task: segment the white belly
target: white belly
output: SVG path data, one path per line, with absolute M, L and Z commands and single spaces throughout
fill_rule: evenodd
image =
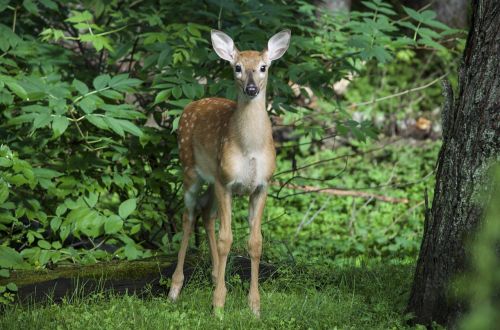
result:
M 267 185 L 267 175 L 266 170 L 269 166 L 268 165 L 269 160 L 260 153 L 253 153 L 248 155 L 241 155 L 235 159 L 236 161 L 236 169 L 234 179 L 228 183 L 228 185 L 233 193 L 239 195 L 246 194 L 250 194 L 255 191 L 258 187 Z

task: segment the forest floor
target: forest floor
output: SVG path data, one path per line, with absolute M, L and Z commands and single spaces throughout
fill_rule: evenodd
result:
M 354 259 L 336 268 L 309 265 L 279 266 L 278 275 L 263 282 L 261 286 L 261 319 L 254 318 L 247 305 L 248 282 L 234 276 L 227 279 L 228 289 L 224 318 L 220 320 L 213 315 L 211 309 L 212 286 L 207 271 L 199 270 L 186 285 L 178 301 L 174 304 L 167 299 L 166 294 L 158 296 L 147 295 L 140 297 L 136 295 L 119 296 L 102 292 L 83 297 L 77 292 L 56 304 L 48 298 L 46 302 L 22 306 L 14 305 L 4 310 L 0 320 L 0 329 L 193 329 L 338 329 L 393 329 L 406 327 L 404 310 L 410 288 L 413 269 L 413 260 L 394 260 L 390 261 Z

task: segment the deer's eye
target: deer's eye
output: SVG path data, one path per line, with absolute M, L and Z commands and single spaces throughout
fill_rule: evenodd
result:
M 239 73 L 243 70 L 241 70 L 241 66 L 240 65 L 236 65 L 235 68 L 235 72 Z
M 263 64 L 260 68 L 260 72 L 265 72 L 266 70 L 266 66 L 264 65 Z

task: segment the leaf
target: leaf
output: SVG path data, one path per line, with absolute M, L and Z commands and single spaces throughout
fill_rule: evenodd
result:
M 124 201 L 119 207 L 119 214 L 122 219 L 126 219 L 136 208 L 136 199 L 134 198 Z
M 129 260 L 134 260 L 138 258 L 141 254 L 141 251 L 137 249 L 133 243 L 131 243 L 124 246 L 124 254 L 127 258 Z
M 422 37 L 427 37 L 431 39 L 434 38 L 440 38 L 441 36 L 440 34 L 435 31 L 428 28 L 421 27 L 420 29 L 419 27 L 418 34 Z
M 91 13 L 88 11 L 81 12 L 75 11 L 72 12 L 73 15 L 65 20 L 67 22 L 75 23 L 92 21 L 93 17 Z
M 51 122 L 53 118 L 50 113 L 46 112 L 48 113 L 43 113 L 36 116 L 33 123 L 33 129 L 35 130 L 46 126 Z
M 62 224 L 60 228 L 59 235 L 62 241 L 64 242 L 67 237 L 69 236 L 70 230 L 70 225 L 68 224 Z
M 82 96 L 88 93 L 89 91 L 89 90 L 86 84 L 79 80 L 75 79 L 74 79 L 72 83 L 73 87 L 75 87 L 75 88 Z
M 50 227 L 54 232 L 58 230 L 60 228 L 62 221 L 62 219 L 58 216 L 52 219 L 50 223 Z
M 194 89 L 192 84 L 185 84 L 183 85 L 182 86 L 182 90 L 185 96 L 190 99 L 194 99 L 196 95 L 196 93 L 195 89 Z
M 177 86 L 172 89 L 172 95 L 177 99 L 179 99 L 182 95 L 182 91 L 181 87 Z
M 423 19 L 424 23 L 427 21 L 433 20 L 437 15 L 435 11 L 431 10 L 424 10 L 426 11 L 422 11 L 420 14 Z
M 445 47 L 429 38 L 422 38 L 418 40 L 419 45 L 420 44 L 422 44 L 431 48 L 439 49 L 442 50 L 446 50 L 446 48 Z
M 106 234 L 112 234 L 116 233 L 122 229 L 123 225 L 123 220 L 119 217 L 115 215 L 111 215 L 111 216 L 107 218 L 105 223 L 104 225 L 104 229 Z
M 32 14 L 37 15 L 39 14 L 38 8 L 35 3 L 31 0 L 24 0 L 23 2 L 23 6 L 28 12 Z
M 67 117 L 63 116 L 57 116 L 59 117 L 55 117 L 52 123 L 52 129 L 54 133 L 52 138 L 56 138 L 62 135 L 66 130 L 69 125 L 69 121 Z
M 48 242 L 44 240 L 39 240 L 38 239 L 37 244 L 40 248 L 48 250 L 49 249 L 51 249 L 51 244 Z
M 106 87 L 109 83 L 111 79 L 109 75 L 107 74 L 103 74 L 105 75 L 101 75 L 95 78 L 93 82 L 93 85 L 96 90 L 100 90 Z
M 15 82 L 11 81 L 9 82 L 5 82 L 9 89 L 20 98 L 23 100 L 26 100 L 27 98 L 27 93 L 25 89 L 22 86 Z
M 104 122 L 108 125 L 109 128 L 122 137 L 126 136 L 125 135 L 124 131 L 121 125 L 119 120 L 109 117 L 103 117 Z
M 157 63 L 159 68 L 161 69 L 167 65 L 168 64 L 170 64 L 171 54 L 171 49 L 169 48 L 164 50 L 159 54 Z
M 51 0 L 39 0 L 42 5 L 49 9 L 56 10 L 58 9 L 57 3 Z
M 100 94 L 103 98 L 104 97 L 114 100 L 121 100 L 125 97 L 119 92 L 114 90 L 108 89 L 100 92 Z
M 143 134 L 142 130 L 133 123 L 129 121 L 123 120 L 119 120 L 119 122 L 123 129 L 124 130 L 129 133 L 136 136 L 141 137 Z
M 0 0 L 0 12 L 3 12 L 6 8 L 7 10 L 10 0 Z
M 183 108 L 187 105 L 193 101 L 189 99 L 181 99 L 179 100 L 168 100 L 167 103 L 172 105 L 177 106 L 181 108 Z
M 121 74 L 112 78 L 110 82 L 109 81 L 109 86 L 112 88 L 123 92 L 131 90 L 132 88 L 142 84 L 142 81 L 138 79 L 130 78 L 129 79 L 128 74 Z
M 25 269 L 29 268 L 29 265 L 24 261 L 22 257 L 18 252 L 11 248 L 6 246 L 0 246 L 0 267 L 4 268 L 21 269 Z
M 83 197 L 85 201 L 90 208 L 92 208 L 97 204 L 98 198 L 98 194 L 91 192 L 88 197 L 86 196 Z
M 16 175 L 10 177 L 6 179 L 8 182 L 17 186 L 20 186 L 29 182 L 24 176 L 20 174 L 16 174 Z
M 1 181 L 0 182 L 0 204 L 2 204 L 6 201 L 9 196 L 9 189 L 6 183 Z
M 406 7 L 403 6 L 403 10 L 412 18 L 420 22 L 424 20 L 421 14 L 418 12 L 410 8 Z
M 155 105 L 162 102 L 170 95 L 170 91 L 168 90 L 164 90 L 162 91 L 161 91 L 156 95 L 154 103 Z
M 107 129 L 109 128 L 108 124 L 104 121 L 103 117 L 101 116 L 90 114 L 89 114 L 84 117 L 90 122 L 90 123 L 97 127 L 101 129 Z
M 63 176 L 65 174 L 51 169 L 45 168 L 33 168 L 33 171 L 38 178 L 42 178 L 51 179 L 57 177 Z
M 0 269 L 0 277 L 8 278 L 10 275 L 10 273 L 8 269 Z
M 11 291 L 16 292 L 18 289 L 16 284 L 12 282 L 11 282 L 6 285 L 7 289 Z

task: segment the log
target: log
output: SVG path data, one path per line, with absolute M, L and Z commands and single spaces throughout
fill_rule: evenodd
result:
M 17 299 L 21 304 L 37 302 L 60 302 L 66 297 L 76 296 L 83 297 L 94 293 L 107 292 L 117 294 L 136 294 L 140 296 L 147 294 L 159 295 L 168 293 L 168 288 L 161 280 L 169 280 L 175 270 L 177 258 L 176 254 L 133 261 L 116 260 L 88 265 L 62 265 L 53 269 L 31 270 L 12 270 L 10 278 L 0 278 L 0 285 L 5 285 L 10 282 L 14 282 L 18 286 Z M 189 281 L 195 269 L 199 267 L 206 269 L 207 281 L 211 281 L 210 276 L 211 265 L 206 257 L 202 257 L 198 254 L 188 254 L 185 263 L 185 284 L 189 285 Z M 244 280 L 250 280 L 250 258 L 232 255 L 228 261 L 227 276 L 237 274 Z M 266 263 L 260 263 L 260 279 L 266 279 L 276 274 L 276 267 Z

